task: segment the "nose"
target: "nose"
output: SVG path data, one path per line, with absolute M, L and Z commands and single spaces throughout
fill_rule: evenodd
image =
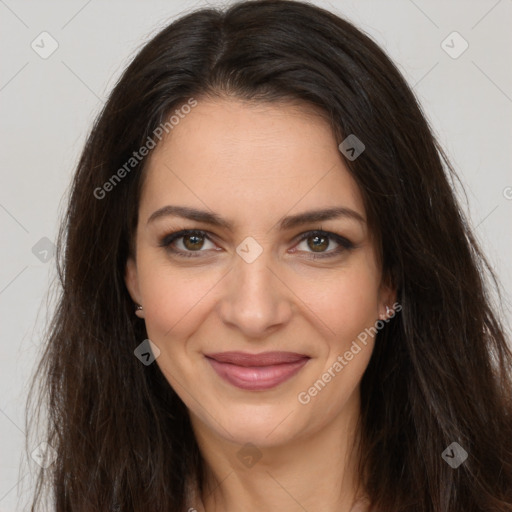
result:
M 293 294 L 276 265 L 272 265 L 270 250 L 265 250 L 256 260 L 249 263 L 237 255 L 234 260 L 234 268 L 227 275 L 225 281 L 225 289 L 219 305 L 219 313 L 224 323 L 240 330 L 245 338 L 263 338 L 289 322 L 293 312 Z

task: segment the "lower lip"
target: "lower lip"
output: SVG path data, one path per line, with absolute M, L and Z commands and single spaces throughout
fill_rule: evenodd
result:
M 248 390 L 264 390 L 272 388 L 287 380 L 297 373 L 307 362 L 310 358 L 304 358 L 292 363 L 285 363 L 276 365 L 257 367 L 248 367 L 240 366 L 228 363 L 223 363 L 213 359 L 207 358 L 209 362 L 218 375 L 236 387 Z

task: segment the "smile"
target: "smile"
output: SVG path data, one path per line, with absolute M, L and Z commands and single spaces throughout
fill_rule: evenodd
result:
M 218 375 L 231 384 L 239 388 L 253 391 L 270 389 L 289 379 L 303 368 L 310 358 L 306 355 L 288 352 L 267 352 L 259 354 L 252 354 L 240 352 L 224 352 L 213 354 L 207 354 L 206 358 Z

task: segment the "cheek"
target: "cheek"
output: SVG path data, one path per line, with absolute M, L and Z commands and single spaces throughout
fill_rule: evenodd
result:
M 207 303 L 208 295 L 215 292 L 215 286 L 222 276 L 216 273 L 198 268 L 190 269 L 185 269 L 163 263 L 161 259 L 142 256 L 139 261 L 139 284 L 144 303 L 145 319 L 148 335 L 160 340 L 181 338 L 186 336 L 200 324 L 205 309 L 203 305 Z
M 348 345 L 366 328 L 373 326 L 378 318 L 379 311 L 378 292 L 379 276 L 364 257 L 361 263 L 328 276 L 323 276 L 321 280 L 315 280 L 312 286 L 312 280 L 302 280 L 302 287 L 297 294 L 303 299 L 309 310 L 313 312 L 317 319 L 317 323 L 326 334 L 331 350 Z
M 317 333 L 322 331 L 326 339 L 329 339 L 328 350 L 348 344 L 364 329 L 374 324 L 378 317 L 378 274 L 371 256 L 364 253 L 353 259 L 351 265 L 331 272 L 303 269 L 301 275 L 287 274 L 286 280 L 293 280 L 289 283 L 294 293 L 306 307 L 303 314 L 311 324 L 316 324 Z M 217 293 L 216 286 L 222 287 L 226 272 L 209 266 L 188 268 L 163 260 L 161 255 L 156 255 L 148 250 L 138 254 L 139 287 L 143 298 L 146 325 L 149 337 L 162 342 L 171 339 L 186 339 L 202 322 L 208 314 Z
M 327 334 L 317 353 L 319 364 L 306 382 L 297 398 L 302 405 L 305 400 L 312 402 L 309 406 L 321 412 L 321 418 L 333 417 L 339 414 L 353 397 L 370 360 L 374 345 L 374 339 L 371 330 L 378 318 L 378 276 L 372 271 L 372 267 L 362 266 L 357 273 L 353 267 L 350 271 L 336 274 L 336 281 L 331 280 L 324 283 L 322 287 L 315 287 L 316 296 L 311 297 L 309 305 L 319 319 L 318 323 L 328 327 Z M 321 424 L 319 418 L 312 428 Z
M 189 383 L 197 380 L 197 364 L 191 356 L 195 350 L 193 334 L 203 322 L 207 314 L 206 306 L 209 295 L 207 291 L 213 292 L 217 279 L 210 273 L 197 270 L 184 270 L 149 255 L 147 258 L 141 257 L 139 267 L 139 279 L 141 294 L 144 301 L 144 317 L 148 337 L 161 351 L 156 363 L 169 383 L 185 402 L 191 390 L 183 387 L 184 383 Z M 195 404 L 186 404 L 190 407 Z

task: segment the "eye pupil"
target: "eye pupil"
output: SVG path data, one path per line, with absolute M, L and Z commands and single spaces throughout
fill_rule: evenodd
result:
M 183 238 L 183 242 L 186 248 L 191 250 L 196 249 L 200 249 L 204 243 L 204 237 L 200 235 L 196 234 L 191 234 L 193 235 L 185 235 Z M 187 241 L 192 240 L 191 244 Z
M 325 249 L 329 246 L 329 242 L 328 237 L 326 237 L 322 235 L 316 235 L 309 237 L 308 241 L 309 240 L 314 240 L 313 245 L 308 242 L 308 246 L 316 252 L 323 252 L 321 251 L 317 251 L 317 249 Z M 320 240 L 323 240 L 323 243 L 319 243 Z

